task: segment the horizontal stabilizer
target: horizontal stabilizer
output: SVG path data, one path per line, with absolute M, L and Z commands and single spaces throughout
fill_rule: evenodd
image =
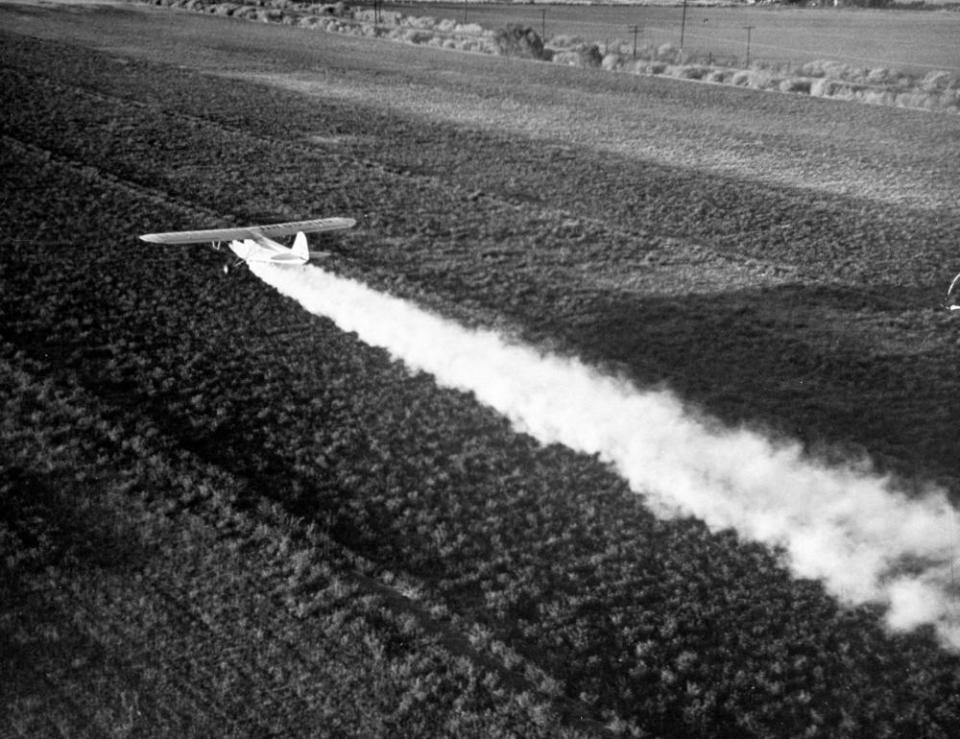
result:
M 270 237 L 279 237 L 297 234 L 298 232 L 311 233 L 349 229 L 357 222 L 351 218 L 332 217 L 319 219 L 274 224 L 258 225 L 235 228 L 213 229 L 147 234 L 140 236 L 141 240 L 152 243 L 167 244 L 180 244 L 252 239 L 263 236 Z

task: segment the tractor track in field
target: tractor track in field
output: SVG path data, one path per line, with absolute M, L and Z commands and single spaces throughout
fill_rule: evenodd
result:
M 107 187 L 148 202 L 171 207 L 194 216 L 219 221 L 224 217 L 212 209 L 194 204 L 189 204 L 158 188 L 147 187 L 130 180 L 119 177 L 98 167 L 76 159 L 49 148 L 5 134 L 0 134 L 0 142 L 12 149 L 43 163 L 48 162 L 71 171 L 86 180 L 95 181 Z

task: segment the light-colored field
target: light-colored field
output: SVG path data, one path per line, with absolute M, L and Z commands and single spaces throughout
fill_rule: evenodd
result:
M 747 26 L 751 26 L 750 60 L 799 63 L 820 59 L 829 59 L 866 67 L 882 66 L 917 71 L 936 69 L 960 70 L 960 13 L 947 11 L 907 11 L 844 9 L 811 9 L 720 7 L 709 8 L 689 6 L 687 10 L 683 50 L 697 56 L 733 57 L 742 61 L 746 57 Z M 547 38 L 561 34 L 578 35 L 586 40 L 603 41 L 619 39 L 632 40 L 631 25 L 640 25 L 639 43 L 680 45 L 682 9 L 678 7 L 641 6 L 525 5 L 424 3 L 387 6 L 407 14 L 466 19 L 492 29 L 519 22 L 545 32 Z

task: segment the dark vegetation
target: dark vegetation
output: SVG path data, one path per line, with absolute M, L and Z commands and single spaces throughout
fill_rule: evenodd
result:
M 336 717 L 348 732 L 556 735 L 564 729 L 678 736 L 952 736 L 960 732 L 960 664 L 925 630 L 893 637 L 883 631 L 878 608 L 843 609 L 815 583 L 791 579 L 772 553 L 692 520 L 658 521 L 625 485 L 595 460 L 536 444 L 464 394 L 446 391 L 282 299 L 249 275 L 218 282 L 215 254 L 143 247 L 132 236 L 149 231 L 338 213 L 362 219 L 332 267 L 471 323 L 492 324 L 620 368 L 643 384 L 663 381 L 725 420 L 762 424 L 828 447 L 861 446 L 910 479 L 936 473 L 955 494 L 955 323 L 919 310 L 960 231 L 954 217 L 622 160 L 593 151 L 415 119 L 108 54 L 4 34 L 0 38 L 0 91 L 7 104 L 1 115 L 0 362 L 4 411 L 0 522 L 6 583 L 0 625 L 6 730 L 42 734 L 43 695 L 59 694 L 57 725 L 76 733 L 205 732 L 223 722 L 236 733 L 311 732 L 313 719 Z M 702 276 L 731 262 L 755 278 L 751 286 L 715 288 L 690 301 Z M 659 292 L 629 287 L 645 267 L 674 275 Z M 871 333 L 896 337 L 911 348 L 881 351 Z M 837 319 L 855 323 L 856 333 L 832 332 Z
M 550 56 L 545 50 L 543 42 L 538 33 L 529 27 L 518 24 L 510 24 L 494 32 L 493 41 L 498 53 L 505 56 L 520 58 L 540 60 L 549 60 Z

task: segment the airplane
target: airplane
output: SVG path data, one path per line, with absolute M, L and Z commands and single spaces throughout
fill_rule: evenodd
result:
M 349 229 L 357 222 L 350 218 L 334 217 L 264 225 L 254 225 L 243 227 L 145 234 L 138 237 L 143 241 L 161 244 L 181 244 L 210 242 L 217 251 L 224 241 L 238 258 L 233 267 L 243 263 L 258 262 L 279 265 L 301 266 L 313 259 L 329 256 L 328 252 L 309 251 L 306 233 L 328 232 Z M 287 247 L 271 238 L 295 235 L 292 247 Z M 229 273 L 231 266 L 228 262 L 223 268 L 225 274 Z

